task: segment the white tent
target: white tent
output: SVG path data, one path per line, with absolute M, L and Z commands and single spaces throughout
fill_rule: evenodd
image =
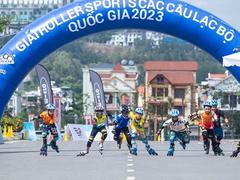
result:
M 224 67 L 239 66 L 240 68 L 240 52 L 236 52 L 238 53 L 231 54 L 223 57 L 223 65 Z

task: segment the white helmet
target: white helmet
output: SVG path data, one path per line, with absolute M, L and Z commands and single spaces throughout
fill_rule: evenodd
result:
M 55 105 L 51 103 L 50 103 L 46 105 L 48 111 L 49 110 L 55 110 Z

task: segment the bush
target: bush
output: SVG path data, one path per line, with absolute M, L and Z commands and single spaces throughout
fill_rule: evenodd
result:
M 23 126 L 23 121 L 18 117 L 10 117 L 6 115 L 3 116 L 1 122 L 2 120 L 1 126 L 3 130 L 4 126 L 13 126 L 13 131 L 18 132 L 20 132 L 22 130 Z

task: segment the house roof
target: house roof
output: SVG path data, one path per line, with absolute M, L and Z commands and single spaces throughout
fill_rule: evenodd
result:
M 223 79 L 227 78 L 227 75 L 225 74 L 220 74 L 208 73 L 208 78 L 211 79 Z
M 145 61 L 144 64 L 144 69 L 147 71 L 180 71 L 197 71 L 198 69 L 198 63 L 195 61 Z
M 126 73 L 125 76 L 125 78 L 132 78 L 130 79 L 134 78 L 133 79 L 137 78 L 138 74 L 136 73 Z
M 103 69 L 101 68 L 106 69 L 113 69 L 114 65 L 115 64 L 103 63 L 99 63 L 97 64 L 89 65 L 90 68 L 99 69 Z
M 103 73 L 98 74 L 100 75 L 100 77 L 104 79 L 111 78 L 111 74 Z
M 114 73 L 115 72 L 123 71 L 123 68 L 121 64 L 116 64 L 113 69 Z
M 152 71 L 148 72 L 148 77 L 147 81 L 149 82 L 153 80 L 156 76 L 161 74 L 162 75 L 172 84 L 175 85 L 179 85 L 194 84 L 195 82 L 194 74 L 192 72 L 184 71 L 153 71 L 151 72 Z

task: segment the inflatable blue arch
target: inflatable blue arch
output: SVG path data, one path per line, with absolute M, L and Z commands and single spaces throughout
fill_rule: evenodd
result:
M 0 117 L 2 116 L 3 110 L 9 99 L 19 84 L 34 66 L 38 64 L 42 59 L 61 46 L 67 43 L 84 36 L 98 32 L 115 29 L 126 28 L 143 29 L 155 31 L 171 35 L 187 41 L 197 46 L 210 54 L 222 63 L 224 57 L 238 52 L 234 51 L 240 46 L 240 37 L 239 32 L 234 29 L 220 19 L 209 13 L 193 6 L 185 2 L 176 0 L 79 0 L 59 9 L 57 9 L 27 26 L 8 42 L 0 51 Z M 240 81 L 240 71 L 238 66 L 232 66 L 228 68 L 238 81 Z

